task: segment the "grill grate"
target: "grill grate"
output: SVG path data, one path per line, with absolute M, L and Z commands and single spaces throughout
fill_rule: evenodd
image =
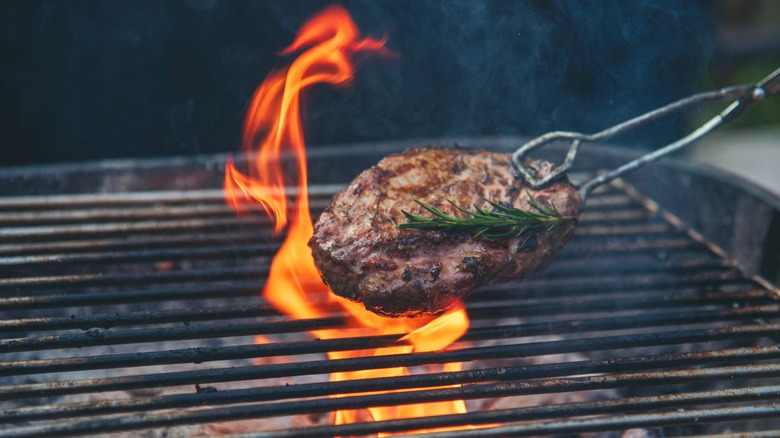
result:
M 395 346 L 398 336 L 360 336 L 359 332 L 342 339 L 314 340 L 304 334 L 307 330 L 350 326 L 344 315 L 292 321 L 277 313 L 258 296 L 277 244 L 261 216 L 235 217 L 216 190 L 15 197 L 0 199 L 0 376 L 0 436 L 52 436 L 137 431 L 165 428 L 185 435 L 205 432 L 240 433 L 259 426 L 278 430 L 254 436 L 327 436 L 368 434 L 470 424 L 489 427 L 459 432 L 459 436 L 513 436 L 647 428 L 672 433 L 710 433 L 756 427 L 777 427 L 780 362 L 778 304 L 764 287 L 619 184 L 595 193 L 588 201 L 576 234 L 549 269 L 520 284 L 496 285 L 474 295 L 467 304 L 473 328 L 446 352 L 325 360 L 324 352 Z M 323 414 L 336 410 L 466 398 L 472 410 L 466 414 L 333 426 Z M 417 367 L 411 376 L 328 382 L 327 373 L 402 366 Z M 323 209 L 339 185 L 313 186 L 312 209 Z M 454 373 L 426 373 L 421 365 L 465 361 L 466 370 Z M 302 415 L 312 420 L 305 428 L 291 428 Z M 253 336 L 266 334 L 272 342 L 254 345 Z M 367 393 L 395 389 L 414 392 Z

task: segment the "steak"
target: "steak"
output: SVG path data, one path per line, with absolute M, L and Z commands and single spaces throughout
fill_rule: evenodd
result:
M 473 233 L 435 230 L 399 229 L 398 225 L 408 221 L 403 212 L 424 216 L 432 216 L 415 201 L 437 208 L 448 215 L 463 217 L 448 201 L 471 210 L 476 207 L 490 208 L 488 201 L 525 210 L 533 210 L 529 195 L 540 205 L 554 206 L 561 215 L 578 218 L 582 202 L 577 190 L 564 178 L 538 190 L 531 190 L 514 174 L 510 155 L 469 149 L 413 148 L 401 153 L 388 156 L 356 177 L 343 191 L 334 196 L 331 204 L 318 219 L 309 245 L 323 280 L 336 295 L 365 304 L 366 309 L 383 316 L 408 317 L 439 313 L 465 298 L 478 288 L 487 284 L 519 280 L 531 273 L 546 266 L 573 234 L 576 221 L 565 221 L 552 228 L 521 237 L 474 237 Z M 555 166 L 542 160 L 530 160 L 525 164 L 542 176 L 552 171 Z

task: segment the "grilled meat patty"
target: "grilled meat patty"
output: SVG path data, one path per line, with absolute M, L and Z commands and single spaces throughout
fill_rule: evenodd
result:
M 550 230 L 535 232 L 532 236 L 499 238 L 473 237 L 471 233 L 412 229 L 398 229 L 398 225 L 408 221 L 402 212 L 431 217 L 415 200 L 437 208 L 450 215 L 464 217 L 447 200 L 465 208 L 490 207 L 486 201 L 508 204 L 523 210 L 533 210 L 528 201 L 529 193 L 540 205 L 554 205 L 561 215 L 578 217 L 581 207 L 581 199 L 574 187 L 565 179 L 538 190 L 531 190 L 512 173 L 510 155 L 469 149 L 414 148 L 388 157 L 359 175 L 341 192 L 334 197 L 331 204 L 318 219 L 310 242 L 315 262 L 325 283 L 338 295 L 364 304 L 367 309 L 380 315 L 396 317 L 438 313 L 466 297 L 479 287 L 487 284 L 518 280 L 547 265 L 574 232 L 575 222 L 566 220 Z M 541 176 L 550 172 L 554 165 L 540 160 L 531 160 L 527 163 Z

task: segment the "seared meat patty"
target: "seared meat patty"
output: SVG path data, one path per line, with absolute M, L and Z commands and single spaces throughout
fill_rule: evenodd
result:
M 488 201 L 507 204 L 523 210 L 534 210 L 528 201 L 529 193 L 540 205 L 554 205 L 561 215 L 578 217 L 582 202 L 576 190 L 567 180 L 558 181 L 540 190 L 530 190 L 512 173 L 510 155 L 467 149 L 416 148 L 384 158 L 376 165 L 357 176 L 332 202 L 317 221 L 310 245 L 317 266 L 325 283 L 338 295 L 364 304 L 367 309 L 381 315 L 395 317 L 439 313 L 466 297 L 479 287 L 487 284 L 518 280 L 547 265 L 574 232 L 575 221 L 564 221 L 551 230 L 537 232 L 530 236 L 501 238 L 473 237 L 470 233 L 412 229 L 398 229 L 398 225 L 408 221 L 402 211 L 422 216 L 431 216 L 415 200 L 437 208 L 450 215 L 463 217 L 446 200 L 471 210 L 475 207 L 489 207 Z M 529 161 L 540 176 L 550 172 L 554 165 L 540 160 Z

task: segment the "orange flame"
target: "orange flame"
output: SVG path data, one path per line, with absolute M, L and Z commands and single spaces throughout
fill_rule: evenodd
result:
M 371 38 L 360 38 L 359 32 L 348 13 L 340 6 L 331 6 L 314 17 L 301 28 L 294 42 L 280 53 L 285 55 L 304 50 L 289 66 L 271 73 L 254 94 L 244 124 L 244 150 L 258 154 L 250 165 L 248 176 L 237 170 L 232 159 L 228 160 L 224 184 L 227 202 L 240 214 L 250 205 L 260 205 L 274 223 L 276 234 L 287 228 L 287 237 L 273 260 L 263 296 L 285 315 L 301 319 L 317 318 L 333 311 L 348 312 L 360 328 L 360 333 L 365 336 L 398 334 L 407 345 L 363 351 L 329 352 L 329 359 L 434 351 L 445 348 L 464 334 L 470 325 L 465 310 L 459 306 L 436 318 L 402 319 L 383 318 L 368 311 L 361 305 L 338 298 L 322 283 L 307 243 L 313 234 L 313 226 L 309 210 L 305 148 L 301 122 L 300 97 L 305 88 L 318 83 L 347 85 L 354 77 L 353 56 L 360 51 L 387 55 L 391 54 L 384 46 L 385 41 Z M 465 412 L 465 402 L 460 401 L 368 409 L 374 420 L 415 417 Z M 332 381 L 408 375 L 410 371 L 404 367 L 388 369 L 333 373 Z M 327 329 L 313 332 L 314 336 L 327 339 L 347 336 L 351 330 Z M 356 411 L 339 411 L 336 415 L 337 424 L 356 421 Z M 285 171 L 281 158 L 290 156 L 294 160 L 294 172 Z M 290 202 L 284 189 L 290 186 L 299 188 L 294 202 Z M 461 363 L 440 366 L 443 371 L 458 371 Z

